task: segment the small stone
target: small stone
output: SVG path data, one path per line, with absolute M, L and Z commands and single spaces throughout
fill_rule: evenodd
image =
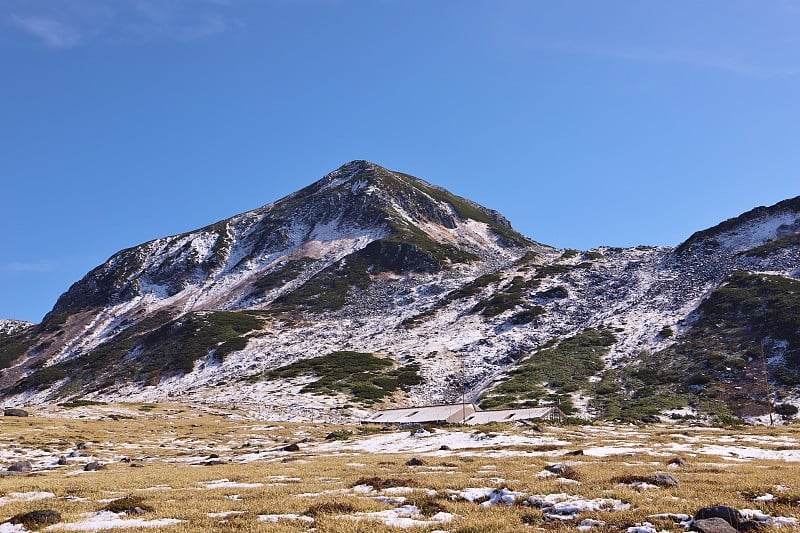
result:
M 715 517 L 696 520 L 693 524 L 693 528 L 701 533 L 737 533 L 738 530 L 730 525 L 724 518 Z
M 295 443 L 286 446 L 282 448 L 283 451 L 292 452 L 296 452 L 300 450 L 299 446 Z
M 84 450 L 88 448 L 88 443 L 86 442 L 78 442 L 76 445 L 76 449 L 79 450 Z
M 63 456 L 60 456 L 57 462 L 57 465 L 62 466 L 64 466 L 68 464 L 67 459 L 67 457 L 62 455 Z
M 8 522 L 12 524 L 20 524 L 29 530 L 38 530 L 44 527 L 52 525 L 61 521 L 61 516 L 57 511 L 49 509 L 44 509 L 42 510 L 36 510 L 16 515 L 9 519 Z
M 667 465 L 680 467 L 681 466 L 685 466 L 687 463 L 684 459 L 679 457 L 676 457 L 671 459 L 666 463 L 669 464 Z
M 559 475 L 563 475 L 565 473 L 569 470 L 569 466 L 565 464 L 561 463 L 558 463 L 545 466 L 545 470 L 553 474 Z
M 96 471 L 101 470 L 106 468 L 107 467 L 103 464 L 99 462 L 95 461 L 88 463 L 84 466 L 84 471 Z
M 640 418 L 640 421 L 646 424 L 652 424 L 661 422 L 661 420 L 659 416 L 655 415 L 647 415 Z
M 18 462 L 13 464 L 9 466 L 7 470 L 10 472 L 15 472 L 22 473 L 31 472 L 33 468 L 30 461 L 24 461 Z
M 407 466 L 412 466 L 410 467 L 418 466 L 422 466 L 426 464 L 423 460 L 417 458 L 413 458 L 411 459 L 404 464 Z
M 582 450 L 577 450 L 569 452 L 565 455 L 574 456 L 580 456 L 584 455 L 584 451 Z
M 679 487 L 681 482 L 673 476 L 669 474 L 663 473 L 658 473 L 653 475 L 648 478 L 648 482 L 660 487 Z
M 438 449 L 444 451 L 451 450 L 451 448 L 447 445 L 443 445 Z

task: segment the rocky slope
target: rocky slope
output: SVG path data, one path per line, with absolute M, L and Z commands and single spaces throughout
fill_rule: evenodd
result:
M 556 401 L 565 409 L 598 416 L 634 418 L 649 414 L 707 412 L 757 415 L 767 410 L 763 390 L 751 385 L 757 362 L 750 345 L 765 347 L 773 388 L 786 404 L 796 397 L 798 310 L 793 278 L 800 278 L 800 198 L 752 211 L 694 235 L 678 247 L 599 248 L 591 251 L 561 250 L 539 244 L 515 232 L 501 215 L 418 179 L 365 161 L 354 161 L 282 200 L 190 233 L 157 240 L 118 253 L 68 290 L 40 325 L 0 333 L 0 387 L 7 403 L 37 403 L 72 397 L 156 399 L 170 397 L 193 401 L 222 401 L 271 405 L 273 417 L 297 416 L 315 409 L 344 413 L 381 402 L 432 403 L 459 398 L 463 389 L 486 406 L 525 405 Z M 733 330 L 742 348 L 737 374 L 697 347 L 731 354 Z M 753 325 L 777 314 L 790 317 L 775 327 Z M 730 330 L 708 333 L 723 316 Z M 661 376 L 664 361 L 674 363 L 674 372 Z M 719 298 L 734 307 L 720 312 Z M 752 288 L 765 279 L 770 290 Z

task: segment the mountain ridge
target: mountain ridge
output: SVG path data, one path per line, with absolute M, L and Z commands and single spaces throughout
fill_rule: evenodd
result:
M 169 397 L 206 401 L 211 397 L 236 401 L 248 396 L 300 409 L 346 409 L 348 392 L 305 387 L 337 353 L 373 354 L 417 374 L 402 387 L 371 385 L 372 402 L 431 403 L 455 399 L 466 386 L 472 399 L 508 406 L 554 402 L 583 415 L 632 417 L 641 412 L 666 414 L 659 387 L 643 384 L 634 368 L 670 354 L 671 346 L 696 345 L 706 309 L 702 306 L 739 272 L 797 278 L 800 270 L 800 197 L 757 209 L 693 235 L 678 247 L 600 247 L 586 251 L 555 249 L 517 233 L 502 215 L 420 179 L 365 161 L 352 161 L 283 199 L 190 232 L 154 240 L 116 253 L 65 292 L 42 323 L 0 335 L 0 396 L 13 403 L 39 402 L 68 397 L 155 399 Z M 682 409 L 739 413 L 748 401 L 705 403 L 706 392 L 681 377 L 673 385 L 684 388 Z M 633 385 L 651 393 L 652 404 L 625 410 L 618 402 Z M 308 358 L 321 358 L 311 374 L 281 374 L 272 371 Z M 794 376 L 795 356 L 773 360 L 776 377 L 788 363 Z M 778 386 L 789 402 L 798 396 L 794 382 Z M 586 352 L 582 359 L 570 359 L 569 350 Z M 350 410 L 371 404 L 361 399 Z

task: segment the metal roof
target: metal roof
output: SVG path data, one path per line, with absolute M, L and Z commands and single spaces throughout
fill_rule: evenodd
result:
M 560 415 L 560 413 L 556 411 L 554 407 L 550 407 L 498 410 L 478 411 L 467 417 L 465 422 L 470 425 L 482 424 L 494 422 L 510 422 L 518 420 L 538 419 L 547 418 L 553 414 Z
M 449 422 L 461 422 L 465 412 L 467 417 L 476 411 L 473 404 L 453 404 L 451 405 L 445 405 L 407 408 L 378 411 L 363 421 L 370 423 L 400 423 Z

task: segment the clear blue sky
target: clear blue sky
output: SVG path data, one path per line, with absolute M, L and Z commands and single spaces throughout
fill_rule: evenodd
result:
M 151 239 L 194 229 L 280 198 L 352 159 L 365 159 L 421 177 L 504 213 L 518 230 L 543 243 L 585 249 L 600 245 L 677 244 L 694 232 L 754 207 L 800 194 L 800 0 L 615 1 L 293 0 L 2 0 L 0 14 L 0 317 L 38 321 L 67 287 L 116 251 Z

